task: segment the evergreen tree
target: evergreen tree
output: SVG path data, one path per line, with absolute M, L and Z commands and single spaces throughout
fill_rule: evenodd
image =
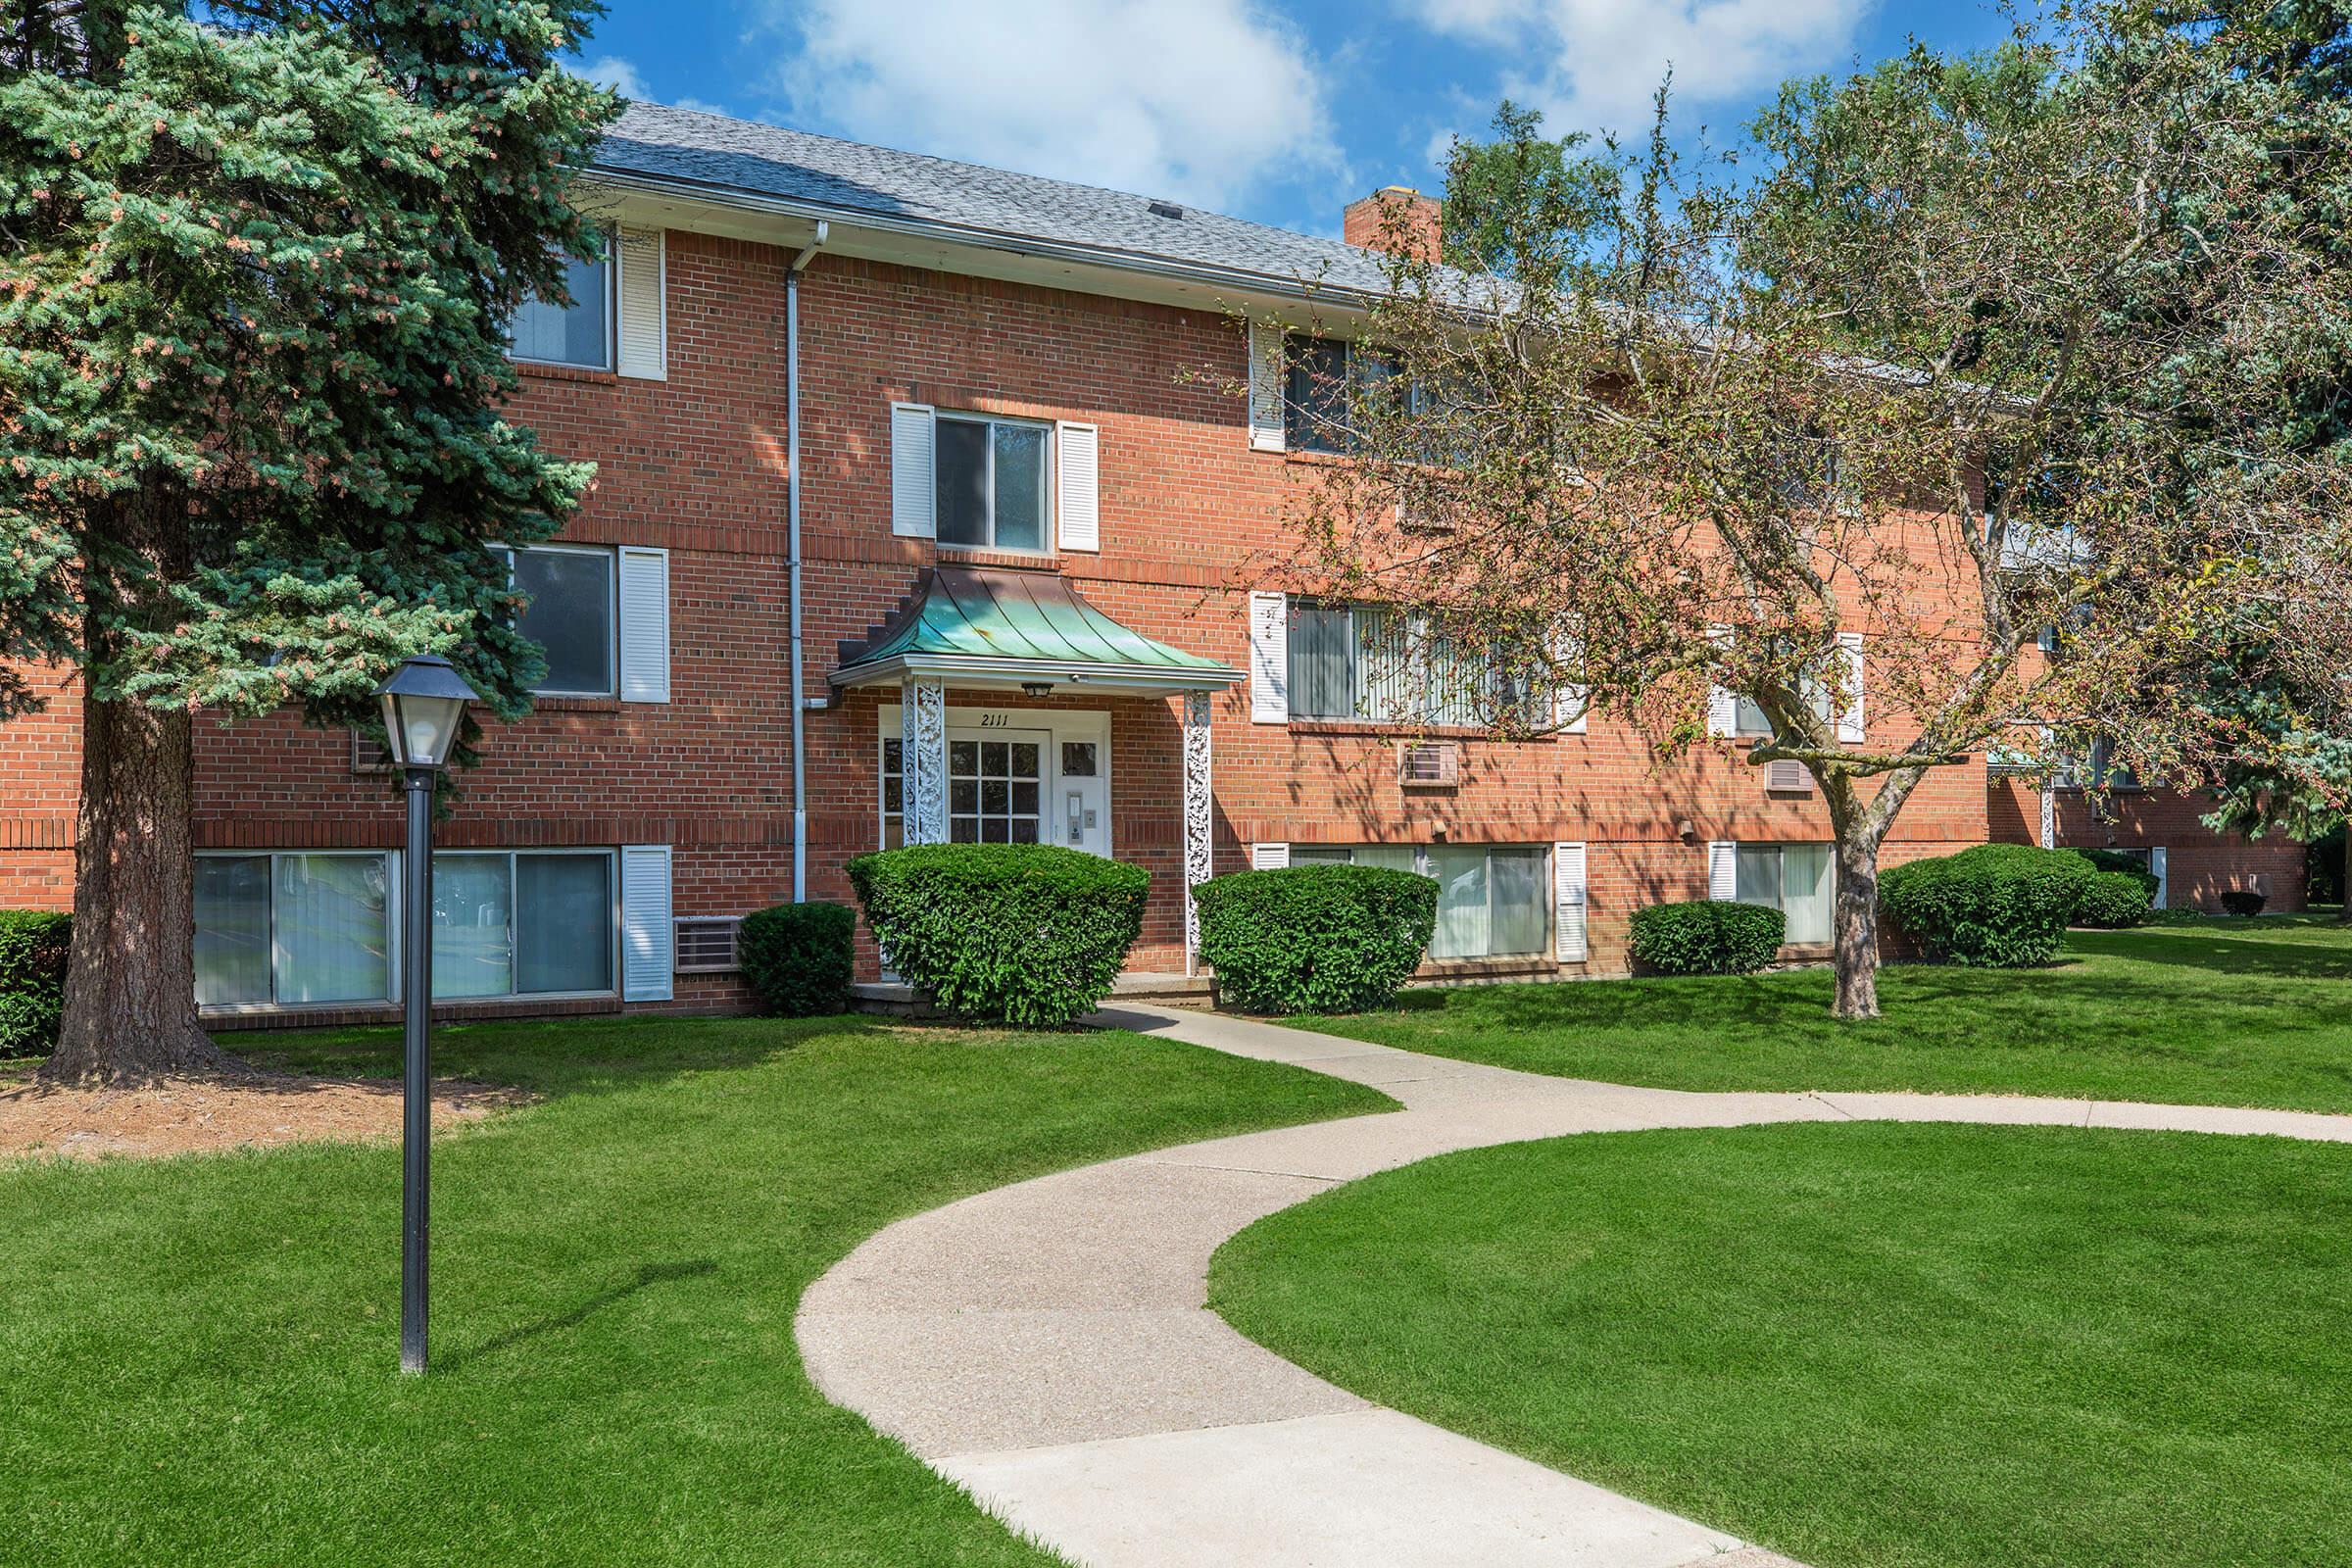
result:
M 232 0 L 203 10 L 106 0 L 21 0 L 0 28 L 0 718 L 39 705 L 39 666 L 69 669 L 82 734 L 74 952 L 56 1076 L 123 1078 L 226 1064 L 200 1029 L 192 998 L 191 744 L 193 723 L 297 706 L 314 724 L 368 724 L 372 685 L 404 655 L 444 652 L 501 716 L 520 711 L 542 657 L 515 631 L 507 569 L 490 545 L 544 539 L 577 507 L 591 469 L 553 459 L 499 412 L 514 381 L 505 351 L 508 318 L 527 293 L 561 298 L 564 259 L 600 243 L 570 187 L 617 101 L 555 65 L 596 12 L 571 0 Z

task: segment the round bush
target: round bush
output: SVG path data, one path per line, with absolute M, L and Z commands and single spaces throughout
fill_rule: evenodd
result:
M 2026 967 L 2053 962 L 2094 871 L 2088 860 L 2071 850 L 2048 850 L 2017 845 L 1979 845 L 1956 855 L 1896 865 L 1880 874 L 1881 907 L 1931 957 L 1972 966 Z
M 55 911 L 0 909 L 0 1058 L 47 1054 L 56 1048 L 62 1014 L 71 943 L 72 915 Z
M 1059 846 L 934 843 L 852 858 L 847 869 L 868 921 L 898 973 L 950 1012 L 970 1020 L 1057 1027 L 1090 1011 L 1106 996 L 1140 931 L 1151 880 L 1145 869 Z
M 2240 889 L 2223 891 L 2218 898 L 2224 913 L 2231 916 L 2250 917 L 2260 914 L 2267 902 L 2267 895 L 2257 891 Z
M 847 1011 L 854 969 L 855 913 L 847 906 L 818 902 L 775 906 L 744 916 L 737 929 L 738 963 L 770 1015 L 793 1017 L 819 1016 Z
M 2146 923 L 2152 907 L 2152 890 L 2137 877 L 2122 871 L 2096 871 L 2088 878 L 2073 918 L 2080 925 L 2113 929 L 2132 927 Z
M 1782 909 L 1722 900 L 1654 905 L 1635 910 L 1631 920 L 1631 947 L 1636 961 L 1650 972 L 1673 975 L 1756 973 L 1770 963 L 1785 941 L 1786 918 Z
M 1343 1012 L 1386 1005 L 1422 960 L 1434 929 L 1438 889 L 1435 880 L 1406 871 L 1341 862 L 1237 872 L 1210 879 L 1196 888 L 1202 957 L 1214 968 L 1220 1000 L 1257 1013 Z

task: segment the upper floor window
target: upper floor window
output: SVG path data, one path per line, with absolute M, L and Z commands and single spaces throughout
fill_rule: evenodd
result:
M 530 598 L 516 620 L 516 631 L 543 646 L 547 670 L 532 690 L 537 696 L 614 696 L 619 647 L 615 552 L 607 548 L 544 544 L 503 553 L 510 563 L 514 587 Z
M 1290 604 L 1287 660 L 1291 715 L 1482 727 L 1517 701 L 1533 701 L 1532 682 L 1515 676 L 1507 662 L 1435 633 L 1412 614 L 1385 607 L 1324 604 L 1296 599 Z
M 608 370 L 613 368 L 615 302 L 611 241 L 604 256 L 594 261 L 571 259 L 565 268 L 565 289 L 573 304 L 562 306 L 533 297 L 517 307 L 511 323 L 511 353 L 515 360 Z
M 1043 424 L 978 415 L 941 412 L 935 416 L 936 536 L 941 544 L 1023 552 L 1044 552 L 1049 541 L 1051 428 Z
M 1286 365 L 1285 408 L 1286 441 L 1292 450 L 1337 453 L 1352 450 L 1359 442 L 1354 420 L 1364 393 L 1399 371 L 1396 356 L 1360 344 L 1325 337 L 1297 337 L 1290 340 Z

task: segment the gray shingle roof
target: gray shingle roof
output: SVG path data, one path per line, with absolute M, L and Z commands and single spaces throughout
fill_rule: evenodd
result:
M 599 148 L 594 167 L 626 174 L 776 198 L 833 210 L 850 221 L 860 216 L 950 226 L 976 240 L 1029 240 L 1100 250 L 1108 262 L 1155 263 L 1370 292 L 1383 289 L 1387 280 L 1372 253 L 1343 243 L 1217 215 L 1183 204 L 1181 219 L 1152 214 L 1149 197 L 1018 173 L 656 104 L 632 102 Z

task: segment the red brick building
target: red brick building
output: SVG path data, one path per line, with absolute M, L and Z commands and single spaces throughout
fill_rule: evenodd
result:
M 735 1005 L 731 920 L 795 895 L 847 901 L 846 858 L 902 838 L 1042 839 L 1139 861 L 1155 876 L 1137 974 L 1187 974 L 1187 881 L 1245 866 L 1339 856 L 1425 869 L 1443 888 L 1433 974 L 1542 977 L 1621 971 L 1630 911 L 1656 900 L 1740 896 L 1783 904 L 1798 944 L 1828 935 L 1828 823 L 1805 780 L 1747 766 L 1733 754 L 1739 705 L 1717 703 L 1720 742 L 1659 766 L 1635 734 L 1602 717 L 1543 740 L 1507 744 L 1430 712 L 1408 726 L 1371 718 L 1380 612 L 1295 596 L 1270 564 L 1286 485 L 1318 459 L 1285 405 L 1285 366 L 1346 347 L 1242 330 L 1236 316 L 1327 323 L 1381 277 L 1362 250 L 1163 203 L 653 106 L 636 106 L 604 147 L 593 179 L 618 238 L 612 262 L 576 269 L 574 311 L 532 307 L 516 324 L 520 417 L 553 449 L 599 463 L 596 492 L 561 542 L 516 556 L 551 676 L 529 718 L 491 731 L 436 857 L 435 997 L 468 1012 Z M 279 719 L 198 729 L 199 998 L 221 1024 L 391 1014 L 400 811 L 379 757 L 353 738 Z M 0 905 L 69 905 L 76 754 L 72 702 L 0 730 Z M 1978 764 L 1937 770 L 1902 813 L 1889 861 L 2010 836 L 2019 797 Z M 2180 890 L 2259 873 L 2278 903 L 2291 895 L 2283 866 L 2254 865 L 2143 799 Z

